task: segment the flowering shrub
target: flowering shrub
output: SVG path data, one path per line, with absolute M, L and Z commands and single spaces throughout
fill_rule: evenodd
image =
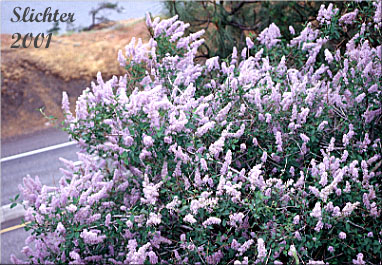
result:
M 382 51 L 381 40 L 369 40 L 370 30 L 381 36 L 381 8 L 370 1 L 363 5 L 350 3 L 348 13 L 343 16 L 332 6 L 321 8 L 318 19 L 320 26 L 316 29 L 310 24 L 289 43 L 283 40 L 277 25 L 273 24 L 254 39 L 247 38 L 247 47 L 239 53 L 235 48 L 229 59 L 211 58 L 201 65 L 194 62 L 198 47 L 203 43 L 203 30 L 184 37 L 186 25 L 175 17 L 165 20 L 146 18 L 152 37 L 148 44 L 133 40 L 118 56 L 118 62 L 128 70 L 127 75 L 106 81 L 98 74 L 98 83 L 83 92 L 77 102 L 75 118 L 70 112 L 66 93 L 63 99 L 63 107 L 66 117 L 67 131 L 83 150 L 77 155 L 82 164 L 77 167 L 73 162 L 63 160 L 67 167 L 58 187 L 43 187 L 38 179 L 26 178 L 21 189 L 25 199 L 27 229 L 33 231 L 26 243 L 34 243 L 34 247 L 26 246 L 23 250 L 31 263 L 146 263 L 238 264 L 257 263 L 284 264 L 304 262 L 310 264 L 376 263 L 382 259 L 381 184 Z M 328 44 L 332 28 L 343 29 L 350 24 L 350 16 L 355 30 L 344 51 L 335 50 Z M 21 262 L 12 256 L 14 262 Z

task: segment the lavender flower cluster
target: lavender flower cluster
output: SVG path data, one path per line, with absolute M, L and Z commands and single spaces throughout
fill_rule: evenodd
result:
M 25 201 L 27 228 L 35 231 L 28 238 L 23 252 L 28 258 L 27 263 L 61 263 L 166 264 L 179 263 L 208 264 L 231 263 L 235 264 L 264 263 L 285 264 L 302 261 L 308 264 L 347 263 L 361 264 L 374 263 L 382 259 L 381 187 L 382 45 L 372 46 L 364 32 L 380 26 L 380 7 L 371 4 L 374 18 L 369 24 L 360 25 L 344 51 L 332 50 L 324 33 L 310 24 L 289 43 L 284 43 L 277 25 L 272 24 L 254 40 L 247 38 L 247 46 L 239 53 L 235 47 L 229 61 L 214 57 L 201 64 L 195 62 L 203 31 L 184 36 L 187 25 L 175 17 L 165 20 L 145 18 L 152 37 L 146 45 L 133 39 L 124 52 L 118 52 L 118 62 L 130 70 L 144 73 L 143 77 L 131 81 L 127 75 L 106 81 L 98 73 L 96 82 L 78 98 L 75 116 L 71 113 L 66 93 L 62 99 L 68 132 L 82 150 L 78 154 L 81 165 L 62 159 L 66 166 L 58 187 L 48 187 L 28 176 L 20 187 Z M 362 18 L 363 10 L 355 9 L 340 19 L 341 14 L 331 5 L 321 8 L 317 18 L 323 26 L 334 21 L 348 25 L 349 19 Z M 13 256 L 14 263 L 24 263 Z

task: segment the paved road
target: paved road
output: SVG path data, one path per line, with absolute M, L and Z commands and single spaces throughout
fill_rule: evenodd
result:
M 58 159 L 61 157 L 71 160 L 76 161 L 77 157 L 76 152 L 78 151 L 77 147 L 73 145 L 29 156 L 6 161 L 1 163 L 1 174 L 2 178 L 1 197 L 1 206 L 10 203 L 9 198 L 13 197 L 19 192 L 18 185 L 22 183 L 22 179 L 29 174 L 33 178 L 38 175 L 42 184 L 53 185 L 58 182 L 61 176 L 59 168 L 63 167 L 63 163 Z M 69 141 L 66 133 L 58 130 L 49 129 L 32 135 L 2 141 L 1 146 L 2 158 L 3 158 L 30 151 L 67 142 Z
M 51 185 L 57 184 L 62 174 L 60 173 L 59 168 L 63 167 L 63 163 L 57 158 L 62 157 L 71 160 L 76 161 L 78 148 L 73 145 L 49 151 L 7 161 L 1 163 L 1 205 L 5 205 L 10 203 L 9 198 L 14 197 L 18 192 L 18 185 L 22 183 L 22 179 L 29 173 L 32 177 L 38 175 L 42 184 Z M 7 139 L 1 142 L 1 158 L 7 157 L 62 143 L 68 142 L 68 137 L 66 133 L 55 129 L 48 129 L 43 131 L 22 137 L 16 137 L 11 139 Z M 9 258 L 11 253 L 15 253 L 17 257 L 23 257 L 20 251 L 24 245 L 24 241 L 29 234 L 21 228 L 1 234 L 1 264 L 10 264 Z M 1 225 L 1 230 L 21 223 L 21 219 L 16 220 L 12 220 Z
M 31 231 L 26 232 L 23 228 L 19 228 L 8 232 L 1 233 L 1 257 L 0 264 L 11 264 L 10 255 L 14 254 L 18 259 L 25 260 L 25 255 L 21 251 L 25 244 L 25 240 L 31 233 Z M 12 220 L 1 224 L 1 228 L 2 230 L 22 224 L 21 219 Z
M 47 129 L 39 131 L 35 133 L 28 135 L 21 136 L 8 138 L 4 140 L 2 138 L 1 147 L 1 156 L 2 158 L 25 152 L 45 147 L 54 145 L 68 141 L 68 137 L 67 133 L 59 129 L 53 128 L 47 128 Z

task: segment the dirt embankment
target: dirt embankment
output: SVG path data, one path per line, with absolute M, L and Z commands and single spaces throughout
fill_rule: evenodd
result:
M 132 37 L 140 37 L 147 41 L 149 37 L 145 24 L 143 20 L 129 20 L 116 22 L 89 32 L 84 32 L 63 36 L 53 36 L 49 48 L 39 48 L 15 49 L 9 48 L 13 42 L 11 35 L 1 34 L 1 139 L 18 135 L 27 134 L 51 126 L 40 112 L 39 108 L 44 108 L 45 114 L 55 116 L 61 121 L 63 117 L 61 107 L 62 92 L 66 90 L 70 98 L 71 106 L 74 112 L 75 101 L 85 88 L 90 86 L 90 82 L 95 79 L 97 72 L 100 71 L 105 81 L 114 75 L 123 75 L 125 70 L 118 64 L 117 57 L 118 50 L 123 49 L 130 41 Z

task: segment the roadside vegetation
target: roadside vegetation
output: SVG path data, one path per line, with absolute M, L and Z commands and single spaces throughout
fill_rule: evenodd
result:
M 66 166 L 58 187 L 46 187 L 37 178 L 26 177 L 20 186 L 26 210 L 26 230 L 33 232 L 23 250 L 29 263 L 80 264 L 91 263 L 140 264 L 378 264 L 382 259 L 381 185 L 382 77 L 382 14 L 381 1 L 352 2 L 341 3 L 341 9 L 331 3 L 319 7 L 315 25 L 307 21 L 300 30 L 288 26 L 289 37 L 284 37 L 278 23 L 272 23 L 258 33 L 247 36 L 224 57 L 216 56 L 206 58 L 204 63 L 195 62 L 204 44 L 205 29 L 187 35 L 188 25 L 175 16 L 168 19 L 145 17 L 151 38 L 147 43 L 135 38 L 118 55 L 118 63 L 126 69 L 127 74 L 104 81 L 101 73 L 97 73 L 97 82 L 83 92 L 76 102 L 76 114 L 71 113 L 67 93 L 63 94 L 62 106 L 65 114 L 65 129 L 82 150 L 77 155 L 81 165 L 62 159 Z M 13 256 L 13 263 L 23 263 Z

